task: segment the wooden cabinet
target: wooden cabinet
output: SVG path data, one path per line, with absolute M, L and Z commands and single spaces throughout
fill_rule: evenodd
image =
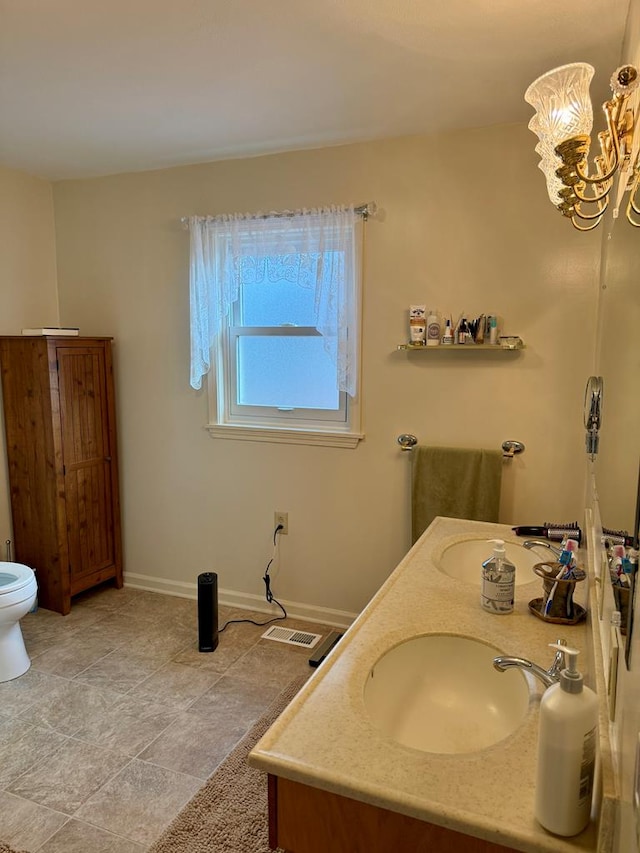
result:
M 36 569 L 40 605 L 66 615 L 70 609 L 72 596 L 111 578 L 119 589 L 122 585 L 122 559 L 111 338 L 63 337 L 0 337 L 0 356 L 7 455 L 14 542 L 14 559 Z
M 269 810 L 269 844 L 271 848 L 281 847 L 288 853 L 402 853 L 515 853 L 513 849 L 382 808 L 269 774 L 268 778 Z

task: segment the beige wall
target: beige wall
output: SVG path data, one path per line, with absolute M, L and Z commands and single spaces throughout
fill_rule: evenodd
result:
M 508 437 L 525 442 L 527 452 L 505 465 L 501 521 L 520 524 L 581 518 L 583 454 L 581 415 L 584 382 L 589 372 L 599 261 L 599 237 L 577 232 L 551 208 L 533 150 L 536 138 L 523 126 L 503 126 L 444 136 L 408 138 L 55 184 L 61 321 L 91 333 L 115 336 L 126 570 L 135 582 L 178 591 L 205 570 L 217 571 L 221 588 L 263 597 L 262 573 L 271 553 L 273 510 L 289 511 L 290 534 L 282 539 L 274 586 L 276 597 L 334 611 L 358 612 L 409 547 L 409 455 L 398 452 L 396 436 L 409 430 L 423 443 L 497 447 Z M 375 200 L 383 214 L 366 225 L 362 402 L 366 440 L 355 450 L 214 440 L 203 429 L 207 419 L 207 395 L 188 386 L 188 236 L 178 221 L 185 215 L 286 208 Z M 407 306 L 417 301 L 451 314 L 497 313 L 505 317 L 505 332 L 522 335 L 528 348 L 520 355 L 458 353 L 426 355 L 396 352 L 396 345 L 407 338 Z
M 22 328 L 48 324 L 59 324 L 56 280 L 55 236 L 51 185 L 47 181 L 0 166 L 0 335 L 19 334 Z M 0 542 L 4 559 L 4 541 L 12 536 L 7 479 L 6 458 L 4 452 L 0 456 Z M 0 440 L 4 448 L 4 427 L 0 409 Z

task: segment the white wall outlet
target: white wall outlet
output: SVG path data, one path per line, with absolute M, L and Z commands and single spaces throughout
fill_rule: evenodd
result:
M 275 511 L 274 516 L 274 529 L 281 525 L 281 529 L 277 531 L 279 535 L 288 535 L 288 512 L 279 511 Z

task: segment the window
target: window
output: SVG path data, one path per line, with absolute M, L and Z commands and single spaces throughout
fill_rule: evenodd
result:
M 199 388 L 203 376 L 208 373 L 212 407 L 210 430 L 217 436 L 355 446 L 359 438 L 358 396 L 360 297 L 356 227 L 361 218 L 350 208 L 331 209 L 265 217 L 225 217 L 190 220 L 191 260 L 192 387 Z

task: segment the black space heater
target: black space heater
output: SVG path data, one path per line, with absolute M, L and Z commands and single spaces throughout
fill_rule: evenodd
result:
M 207 572 L 198 575 L 198 620 L 199 652 L 213 652 L 218 644 L 218 604 L 217 573 Z

